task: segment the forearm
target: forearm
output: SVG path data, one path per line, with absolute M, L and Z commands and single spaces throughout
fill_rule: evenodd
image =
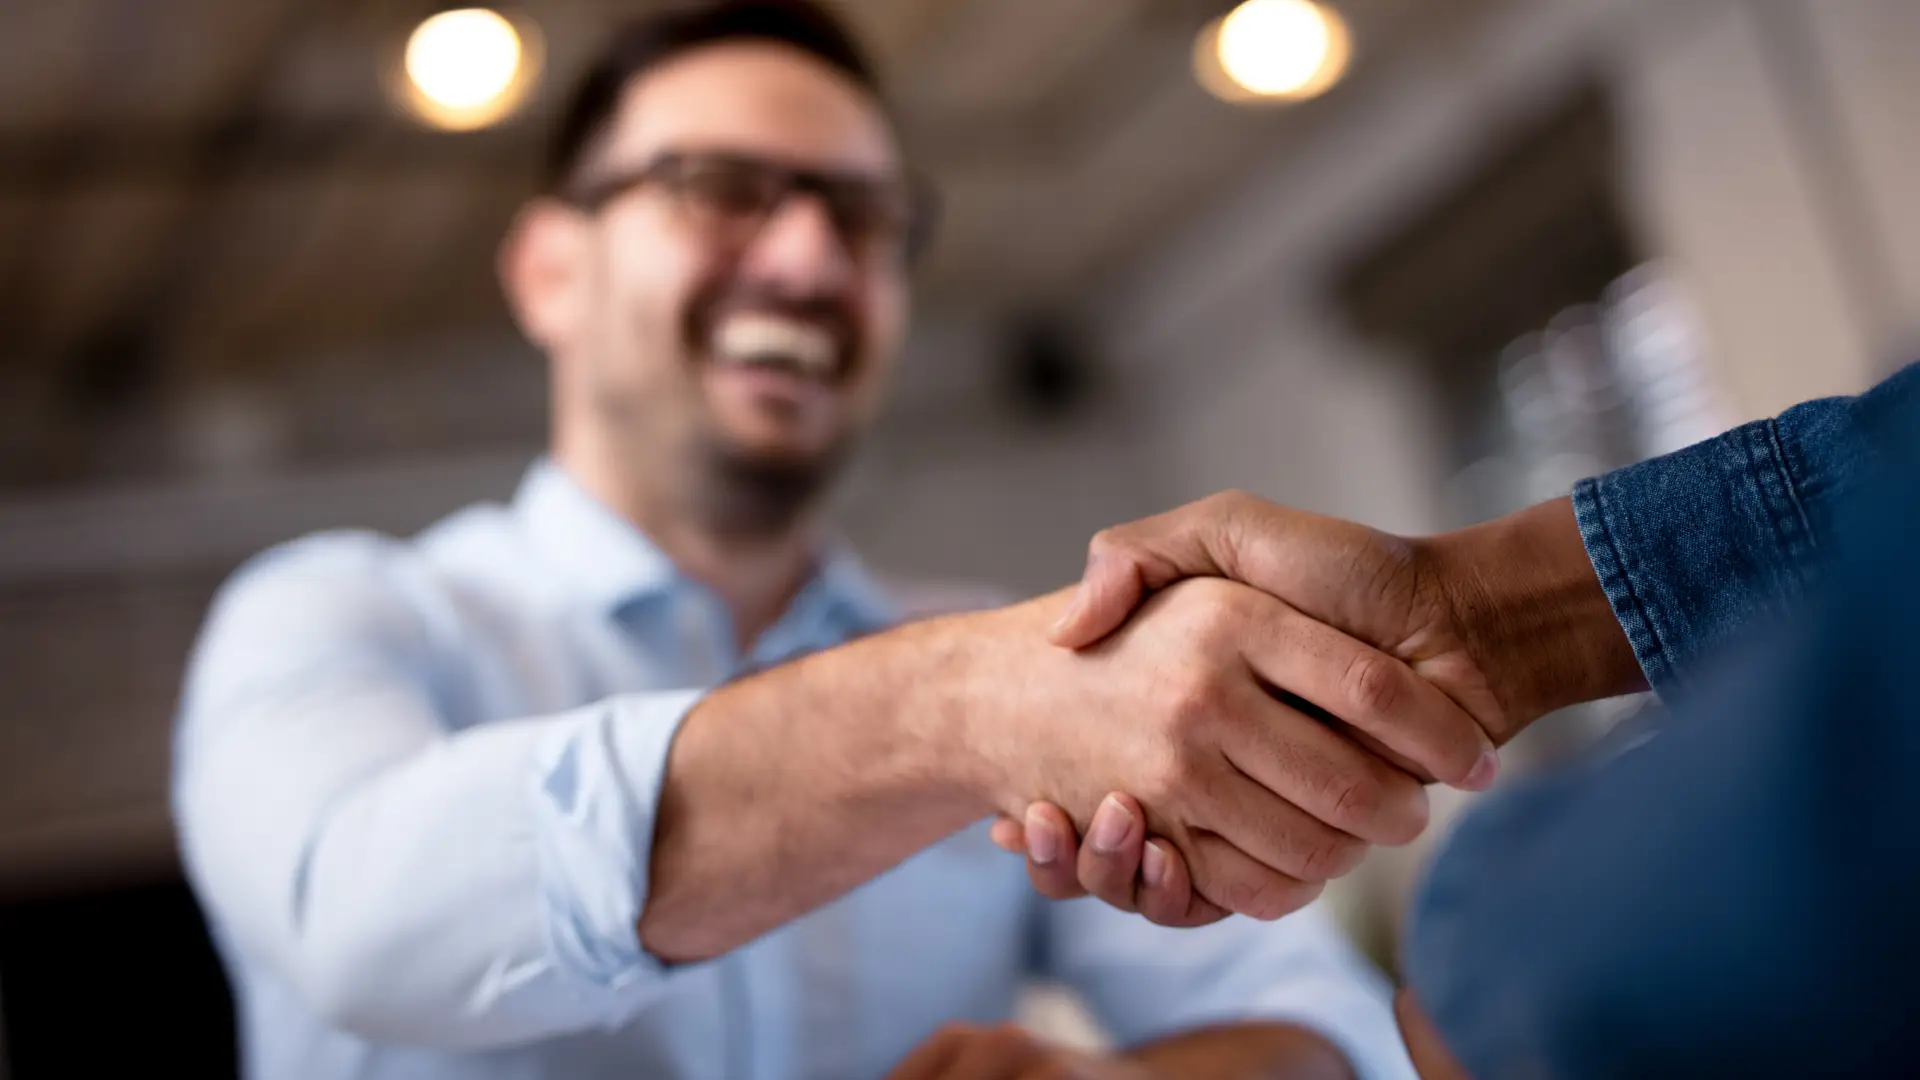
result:
M 1148 1075 L 1166 1080 L 1353 1080 L 1355 1072 L 1344 1054 L 1325 1037 L 1304 1027 L 1282 1023 L 1246 1023 L 1190 1031 L 1130 1050 L 1127 1058 L 1144 1069 Z
M 638 926 L 641 941 L 656 957 L 684 962 L 718 955 L 841 895 L 992 811 L 981 767 L 966 734 L 980 615 L 917 623 L 808 657 L 718 689 L 688 715 L 670 753 L 655 827 L 649 893 Z

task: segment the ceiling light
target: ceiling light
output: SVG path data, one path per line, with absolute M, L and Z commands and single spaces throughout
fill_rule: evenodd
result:
M 1350 38 L 1344 20 L 1330 8 L 1313 0 L 1246 0 L 1227 15 L 1206 25 L 1195 46 L 1195 71 L 1200 83 L 1219 98 L 1239 103 L 1300 101 L 1322 94 L 1342 77 L 1350 58 Z
M 523 101 L 538 73 L 538 36 L 530 23 L 515 21 L 491 9 L 471 8 L 441 12 L 426 19 L 413 31 L 406 44 L 401 64 L 404 102 L 416 116 L 434 126 L 451 130 L 469 130 L 493 124 L 508 115 Z

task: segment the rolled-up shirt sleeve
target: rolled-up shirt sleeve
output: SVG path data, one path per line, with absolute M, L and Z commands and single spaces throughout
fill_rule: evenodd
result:
M 640 947 L 635 928 L 644 899 L 655 808 L 669 744 L 698 692 L 634 693 L 560 713 L 455 729 L 447 703 L 461 692 L 445 667 L 430 597 L 395 543 L 370 536 L 328 536 L 263 555 L 223 590 L 192 659 L 176 738 L 173 801 L 189 876 L 244 963 L 266 967 L 334 1026 L 390 1042 L 465 1050 L 510 1045 L 566 1031 L 618 1024 L 649 1002 L 680 969 L 666 969 Z
M 1684 688 L 1702 659 L 1758 621 L 1787 612 L 1802 602 L 1821 568 L 1832 561 L 1834 509 L 1860 484 L 1875 458 L 1874 440 L 1865 434 L 1890 418 L 1920 424 L 1920 365 L 1910 366 L 1862 396 L 1811 401 L 1770 419 L 1747 424 L 1686 449 L 1580 482 L 1573 490 L 1573 505 L 1588 555 L 1651 686 L 1665 695 Z
M 1271 923 L 1235 916 L 1199 929 L 1166 929 L 1088 898 L 1046 906 L 1040 952 L 1042 973 L 1065 983 L 1081 993 L 1110 1032 L 1123 1044 L 1135 1045 L 1205 1025 L 1261 1021 L 1292 1023 L 1319 1033 L 1345 1052 L 1361 1080 L 1411 1080 L 1414 1076 L 1389 1005 L 1389 988 L 1384 978 L 1356 952 L 1319 903 Z

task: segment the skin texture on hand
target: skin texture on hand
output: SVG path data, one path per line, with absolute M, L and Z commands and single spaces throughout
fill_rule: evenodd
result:
M 1123 624 L 1146 596 L 1183 578 L 1221 576 L 1267 592 L 1309 616 L 1395 656 L 1458 703 L 1489 733 L 1508 726 L 1508 708 L 1490 683 L 1452 616 L 1449 599 L 1418 544 L 1354 523 L 1293 510 L 1242 493 L 1228 492 L 1146 519 L 1104 530 L 1093 538 L 1080 590 L 1052 634 L 1057 645 L 1084 649 Z
M 1094 1054 L 1055 1047 L 1016 1026 L 950 1025 L 921 1045 L 890 1073 L 887 1080 L 1353 1080 L 1352 1068 L 1337 1048 L 1316 1033 L 1288 1024 L 1247 1023 L 1188 1031 L 1120 1054 Z
M 1470 717 L 1399 664 L 1251 589 L 1219 581 L 1195 581 L 1161 591 L 1126 628 L 1078 654 L 1045 646 L 1044 636 L 1065 598 L 1057 596 L 1008 610 L 1000 617 L 1022 625 L 987 633 L 986 642 L 1020 643 L 984 663 L 976 719 L 966 743 L 1004 769 L 990 799 L 1003 812 L 1021 813 L 1040 791 L 1078 826 L 1086 826 L 1117 775 L 1141 776 L 1144 787 L 1130 788 L 1148 826 L 1183 855 L 1197 893 L 1217 907 L 1269 919 L 1295 909 L 1317 894 L 1319 883 L 1350 868 L 1368 843 L 1404 843 L 1423 829 L 1427 807 L 1418 781 L 1276 699 L 1266 688 L 1280 685 L 1328 703 L 1398 742 L 1408 755 L 1479 734 Z M 1419 722 L 1389 732 L 1377 705 L 1383 689 Z M 1371 664 L 1381 680 L 1367 685 L 1373 696 L 1357 695 L 1344 674 Z M 1074 658 L 1078 664 L 1034 662 L 1027 642 L 1041 641 L 1042 659 Z M 1435 761 L 1436 768 L 1467 770 L 1475 757 L 1470 750 L 1463 761 Z
M 1153 590 L 1192 575 L 1222 575 L 1257 586 L 1395 656 L 1473 714 L 1494 743 L 1503 743 L 1540 715 L 1564 705 L 1644 689 L 1644 679 L 1585 554 L 1569 499 L 1555 500 L 1480 526 L 1416 542 L 1229 492 L 1150 519 L 1107 530 L 1094 539 L 1082 588 L 1052 633 L 1056 644 L 1081 648 L 1113 632 Z M 1222 916 L 1190 898 L 1189 876 L 1176 851 L 1147 836 L 1123 832 L 1137 804 L 1115 791 L 1101 809 L 1112 818 L 1117 845 L 1079 844 L 1067 818 L 1057 808 L 1039 804 L 995 823 L 993 837 L 1004 849 L 1027 856 L 1035 890 L 1058 900 L 1090 894 L 1163 925 L 1187 926 Z M 1349 736 L 1391 757 L 1364 729 Z M 1483 769 L 1476 782 L 1490 782 L 1493 770 Z
M 1533 720 L 1557 707 L 1646 688 L 1637 663 L 1590 566 L 1569 499 L 1553 500 L 1495 521 L 1431 538 L 1406 539 L 1353 523 L 1289 509 L 1243 493 L 1227 492 L 1155 517 L 1106 530 L 1093 539 L 1080 593 L 1053 633 L 1056 644 L 1082 648 L 1122 625 L 1144 596 L 1184 577 L 1221 576 L 1253 586 L 1403 661 L 1471 713 L 1496 744 L 1502 744 Z

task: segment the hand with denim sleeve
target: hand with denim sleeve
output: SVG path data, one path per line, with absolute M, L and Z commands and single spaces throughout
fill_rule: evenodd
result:
M 1881 433 L 1920 424 L 1920 365 L 1913 365 L 1859 397 L 1815 400 L 1682 450 L 1580 482 L 1571 494 L 1480 525 L 1428 538 L 1401 538 L 1356 524 L 1297 511 L 1241 493 L 1224 493 L 1152 518 L 1109 529 L 1094 538 L 1080 592 L 1054 632 L 1055 643 L 1078 649 L 1110 632 L 1152 591 L 1191 576 L 1223 576 L 1267 591 L 1302 612 L 1396 657 L 1470 712 L 1497 746 L 1555 708 L 1648 688 L 1664 691 L 1680 686 L 1706 656 L 1763 617 L 1790 610 L 1833 556 L 1830 518 L 1880 456 Z M 1059 833 L 1060 814 L 1038 805 L 1023 818 L 998 821 L 994 835 L 1008 850 L 1027 853 L 1036 888 L 1056 899 L 1093 893 L 1110 903 L 1149 914 L 1180 904 L 1185 873 L 1136 839 L 1115 854 Z M 1123 875 L 1129 858 L 1165 883 Z

